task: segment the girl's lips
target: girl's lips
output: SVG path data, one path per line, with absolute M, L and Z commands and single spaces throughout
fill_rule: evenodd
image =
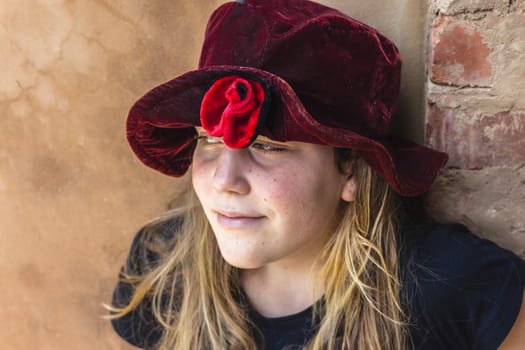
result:
M 217 212 L 217 222 L 222 226 L 228 228 L 242 228 L 253 225 L 257 223 L 265 217 L 263 216 L 251 216 L 243 214 L 231 213 L 225 213 Z

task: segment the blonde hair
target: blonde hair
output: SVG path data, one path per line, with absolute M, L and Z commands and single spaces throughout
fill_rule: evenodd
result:
M 315 305 L 314 315 L 320 322 L 317 332 L 306 346 L 307 350 L 364 349 L 404 349 L 406 342 L 406 316 L 401 305 L 397 233 L 398 227 L 399 201 L 384 180 L 376 175 L 365 162 L 346 151 L 336 150 L 336 161 L 342 170 L 349 169 L 358 181 L 355 201 L 351 203 L 341 202 L 338 212 L 338 223 L 321 256 L 321 270 L 317 279 L 324 289 L 324 303 Z M 240 289 L 239 270 L 226 263 L 219 252 L 212 230 L 191 188 L 180 200 L 184 203 L 149 225 L 145 239 L 150 249 L 155 250 L 162 256 L 160 263 L 142 276 L 124 275 L 124 282 L 134 284 L 135 293 L 126 307 L 110 307 L 114 318 L 121 317 L 136 308 L 147 295 L 150 299 L 152 312 L 164 330 L 158 349 L 212 349 L 257 350 L 255 335 L 257 331 L 248 316 L 248 307 Z M 179 222 L 173 229 L 177 231 L 170 242 L 155 240 L 159 225 L 168 220 Z

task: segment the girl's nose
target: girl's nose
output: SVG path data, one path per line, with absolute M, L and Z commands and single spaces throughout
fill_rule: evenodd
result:
M 225 147 L 220 156 L 217 158 L 213 175 L 213 184 L 214 188 L 222 192 L 241 194 L 247 194 L 250 190 L 250 186 L 248 180 L 245 175 L 248 167 L 247 160 L 245 156 L 245 150 L 236 150 Z

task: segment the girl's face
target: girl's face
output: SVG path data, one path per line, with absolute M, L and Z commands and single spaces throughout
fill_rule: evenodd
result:
M 341 199 L 352 201 L 355 188 L 354 178 L 340 172 L 335 164 L 333 148 L 298 142 L 279 143 L 260 136 L 250 147 L 242 149 L 231 149 L 224 145 L 220 138 L 211 137 L 201 131 L 193 159 L 192 174 L 193 186 L 216 237 L 221 254 L 228 263 L 238 268 L 247 269 L 261 268 L 273 264 L 292 265 L 310 263 L 315 259 L 322 248 L 332 225 L 336 209 Z

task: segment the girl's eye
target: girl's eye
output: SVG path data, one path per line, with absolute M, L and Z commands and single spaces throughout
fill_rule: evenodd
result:
M 199 135 L 197 138 L 198 142 L 199 142 L 205 145 L 209 145 L 222 143 L 222 142 L 220 138 L 214 137 L 207 135 Z
M 280 146 L 280 145 L 267 142 L 257 141 L 251 144 L 250 148 L 266 153 L 275 152 L 281 152 L 285 150 L 285 147 Z M 197 137 L 197 141 L 203 146 L 210 145 L 218 145 L 223 144 L 222 138 L 218 137 L 214 137 L 206 134 L 202 134 Z
M 281 152 L 285 150 L 285 148 L 275 144 L 260 142 L 254 142 L 251 146 L 252 148 L 265 152 Z

